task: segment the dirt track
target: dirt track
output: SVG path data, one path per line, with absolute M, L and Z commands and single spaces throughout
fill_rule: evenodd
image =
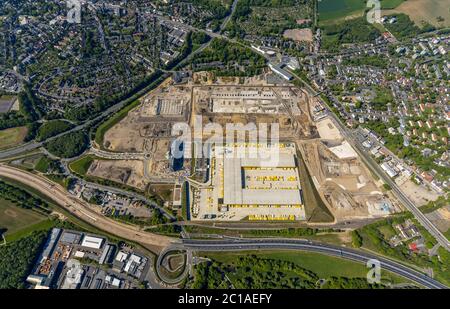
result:
M 68 211 L 79 218 L 93 226 L 109 233 L 140 244 L 156 253 L 159 253 L 172 242 L 177 239 L 141 231 L 138 227 L 122 223 L 105 217 L 100 213 L 92 209 L 89 204 L 72 196 L 59 185 L 52 182 L 40 176 L 15 168 L 3 165 L 0 165 L 0 175 L 17 181 L 22 183 L 41 192 L 63 207 Z

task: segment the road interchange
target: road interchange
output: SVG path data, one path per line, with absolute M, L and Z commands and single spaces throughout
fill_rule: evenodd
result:
M 119 233 L 113 232 L 119 236 L 138 242 L 154 245 L 162 249 L 171 246 L 188 250 L 199 251 L 232 251 L 255 250 L 298 250 L 314 252 L 335 256 L 363 263 L 372 258 L 380 260 L 382 268 L 402 276 L 428 288 L 446 288 L 446 286 L 429 277 L 424 275 L 417 271 L 391 260 L 359 251 L 301 240 L 263 239 L 207 241 L 203 240 L 183 240 L 181 244 L 172 243 L 175 239 L 156 238 L 156 240 L 150 238 L 154 234 L 137 231 L 133 237 L 134 230 L 131 225 L 126 225 L 126 232 L 119 228 Z M 29 178 L 32 174 L 24 176 L 16 171 L 6 171 L 4 166 L 0 166 L 0 175 L 15 179 L 43 192 L 51 197 L 68 210 L 87 222 L 94 223 L 98 221 L 104 224 L 99 228 L 109 232 L 108 226 L 114 223 L 112 219 L 104 222 L 105 218 L 98 218 L 94 213 L 86 211 L 86 205 L 82 205 L 84 209 L 75 207 L 73 197 L 69 200 L 59 195 L 68 193 L 45 179 L 35 180 Z M 368 166 L 375 171 L 378 176 L 391 186 L 394 192 L 408 210 L 412 212 L 417 219 L 438 241 L 441 246 L 450 251 L 449 241 L 445 237 L 423 214 L 385 173 L 381 171 L 378 165 L 363 151 L 361 152 L 353 138 L 351 132 L 344 127 L 334 114 L 329 113 L 338 124 L 345 137 L 349 140 Z M 77 126 L 69 131 L 53 137 L 49 140 L 57 138 L 71 132 L 81 130 L 88 127 L 93 123 L 119 110 L 125 105 L 125 101 L 110 108 L 94 119 Z M 0 152 L 0 159 L 42 147 L 45 142 L 35 143 L 26 144 L 14 149 Z M 242 45 L 242 43 L 230 39 L 223 35 L 204 31 L 212 37 L 221 38 Z M 196 54 L 208 46 L 208 43 L 180 63 L 182 65 Z M 316 94 L 313 88 L 304 82 L 307 89 L 314 95 Z M 45 188 L 45 182 L 40 181 L 46 181 L 49 188 Z M 298 76 L 294 74 L 296 78 L 302 81 Z M 199 31 L 197 28 L 189 29 Z
M 73 197 L 60 186 L 40 176 L 15 168 L 0 164 L 0 176 L 20 182 L 43 193 L 71 213 L 82 220 L 98 228 L 107 232 L 143 245 L 162 255 L 166 252 L 173 250 L 200 251 L 217 251 L 221 252 L 230 251 L 271 250 L 297 250 L 313 252 L 334 256 L 362 263 L 366 263 L 370 259 L 376 259 L 380 261 L 382 268 L 404 277 L 427 288 L 440 289 L 447 287 L 433 279 L 411 268 L 381 256 L 352 249 L 304 240 L 272 238 L 268 239 L 250 239 L 230 238 L 218 240 L 212 240 L 177 239 L 142 231 L 139 227 L 115 221 L 94 210 L 85 203 Z
M 173 245 L 179 249 L 208 252 L 242 251 L 259 250 L 296 250 L 312 252 L 333 256 L 365 264 L 370 260 L 378 260 L 382 269 L 386 270 L 401 276 L 429 289 L 448 289 L 445 285 L 423 274 L 418 271 L 390 259 L 374 254 L 348 248 L 335 246 L 306 240 L 273 238 L 267 239 L 239 239 L 216 240 L 203 240 L 183 239 L 181 244 Z

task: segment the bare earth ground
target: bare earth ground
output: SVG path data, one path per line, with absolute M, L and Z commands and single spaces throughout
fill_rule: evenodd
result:
M 284 31 L 283 37 L 286 38 L 291 39 L 295 41 L 299 41 L 312 42 L 313 40 L 313 35 L 311 29 L 289 29 Z
M 450 206 L 446 206 L 433 212 L 426 215 L 429 220 L 433 222 L 432 223 L 436 225 L 439 230 L 444 233 L 450 228 Z
M 119 222 L 109 218 L 105 217 L 89 204 L 70 195 L 63 187 L 44 178 L 19 169 L 3 165 L 0 165 L 0 175 L 20 182 L 43 193 L 65 209 L 81 219 L 87 222 L 93 226 L 125 239 L 131 240 L 141 244 L 154 252 L 159 253 L 175 239 L 163 236 L 141 231 L 139 227 Z
M 435 26 L 442 27 L 446 27 L 450 26 L 450 13 L 449 9 L 450 5 L 450 0 L 409 0 L 404 2 L 395 9 L 393 10 L 386 10 L 381 13 L 384 15 L 399 13 L 404 13 L 410 16 L 410 17 L 418 26 L 422 26 L 422 21 L 425 21 Z M 437 17 L 440 16 L 444 18 L 444 22 L 438 22 Z
M 318 131 L 321 138 L 327 140 L 339 140 L 343 138 L 339 131 L 329 118 L 326 118 L 322 120 L 315 123 Z
M 399 184 L 407 196 L 418 206 L 422 206 L 426 204 L 431 201 L 436 201 L 439 196 L 434 191 L 430 191 L 430 190 L 422 186 L 419 186 L 414 183 L 410 180 L 409 179 Z
M 389 197 L 384 195 L 376 182 L 366 167 L 361 163 L 359 159 L 340 159 L 334 155 L 322 141 L 330 141 L 335 144 L 342 140 L 342 136 L 330 120 L 327 118 L 316 123 L 321 140 L 316 140 L 300 142 L 298 144 L 303 157 L 308 168 L 316 188 L 326 204 L 333 214 L 338 222 L 353 219 L 372 218 L 385 216 L 400 210 L 396 203 Z M 386 210 L 382 208 L 383 203 L 387 203 L 391 206 Z
M 139 131 L 139 125 L 132 125 L 128 123 L 126 119 L 121 121 L 111 129 L 106 132 L 105 137 L 105 147 L 109 150 L 121 152 L 142 152 L 144 148 L 144 138 L 140 136 Z
M 211 110 L 208 104 L 212 91 L 232 91 L 239 88 L 257 89 L 258 85 L 274 89 L 284 89 L 285 86 L 274 86 L 266 83 L 264 75 L 249 79 L 215 79 L 206 73 L 194 75 L 192 93 L 184 91 L 178 86 L 170 85 L 170 82 L 156 89 L 143 100 L 143 104 L 131 112 L 118 124 L 105 134 L 106 148 L 116 151 L 143 151 L 150 156 L 145 163 L 136 161 L 95 161 L 88 173 L 93 176 L 114 180 L 135 187 L 142 188 L 148 182 L 155 182 L 151 178 L 163 179 L 168 172 L 168 156 L 170 133 L 169 126 L 177 118 L 186 118 L 185 114 L 166 118 L 162 121 L 158 121 L 151 112 L 155 97 L 175 103 L 177 98 L 183 96 L 191 102 L 191 127 L 197 121 L 194 115 L 203 115 L 202 125 L 212 122 L 221 124 L 225 128 L 227 123 L 271 123 L 276 122 L 280 124 L 280 138 L 284 140 L 296 141 L 316 187 L 325 204 L 339 222 L 353 219 L 382 217 L 399 210 L 397 206 L 385 207 L 385 205 L 395 204 L 388 196 L 384 195 L 370 173 L 358 159 L 340 160 L 327 148 L 340 143 L 343 138 L 339 131 L 329 119 L 322 120 L 317 123 L 311 122 L 309 98 L 300 91 L 293 89 L 296 99 L 297 109 L 292 108 L 291 114 L 282 111 L 276 115 L 269 113 L 216 113 Z M 309 139 L 316 135 L 315 124 L 321 139 Z M 179 96 L 172 98 L 174 93 L 180 92 Z M 325 145 L 322 141 L 328 141 L 330 145 Z
M 146 184 L 144 181 L 143 166 L 143 162 L 138 160 L 95 160 L 91 165 L 89 169 L 87 175 L 111 180 L 130 186 L 135 187 L 142 190 L 145 189 Z

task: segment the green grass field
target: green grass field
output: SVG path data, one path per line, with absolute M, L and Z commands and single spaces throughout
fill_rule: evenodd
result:
M 32 225 L 24 228 L 16 232 L 9 235 L 5 235 L 6 241 L 9 242 L 15 241 L 24 237 L 28 236 L 34 232 L 39 231 L 47 231 L 54 227 L 55 227 L 56 221 L 48 219 L 43 221 L 42 221 Z
M 17 128 L 13 128 L 2 130 L 0 132 L 0 149 L 5 149 L 13 147 L 21 144 L 23 141 L 27 133 L 28 129 L 25 127 L 15 127 Z
M 13 236 L 18 233 L 22 234 L 24 230 L 26 233 L 28 229 L 35 230 L 32 228 L 36 225 L 46 221 L 46 217 L 32 210 L 25 209 L 18 207 L 9 201 L 0 198 L 0 228 L 6 228 L 7 230 L 5 234 L 8 240 L 9 236 Z
M 321 0 L 318 4 L 319 19 L 321 23 L 333 22 L 348 17 L 348 16 L 357 14 L 361 16 L 366 6 L 366 0 Z
M 61 214 L 67 218 L 69 222 L 77 226 L 77 229 L 82 231 L 84 230 L 96 234 L 107 236 L 111 242 L 125 241 L 125 239 L 118 238 L 118 237 L 105 231 L 99 229 L 80 219 L 72 214 L 56 203 L 50 198 L 38 191 L 26 185 L 11 179 L 6 178 L 2 178 L 2 181 L 14 186 L 17 186 L 25 190 L 29 193 L 39 198 L 48 203 L 51 209 Z M 34 225 L 29 226 L 24 230 L 19 231 L 13 234 L 8 237 L 6 237 L 7 241 L 12 241 L 30 233 L 35 230 L 45 230 L 49 229 L 54 226 L 54 221 L 48 220 L 44 220 Z M 2 225 L 0 221 L 0 227 L 7 227 Z
M 311 177 L 302 157 L 301 156 L 300 152 L 298 152 L 297 155 L 299 159 L 299 165 L 300 179 L 305 207 L 305 211 L 306 217 L 309 222 L 333 222 L 334 218 L 329 210 L 322 200 L 314 185 Z
M 347 18 L 358 17 L 362 16 L 364 12 L 367 8 L 366 6 L 367 0 L 320 0 L 318 5 L 319 19 L 322 25 L 327 24 L 332 24 L 343 20 Z M 381 9 L 393 9 L 397 7 L 406 0 L 381 0 Z
M 263 252 L 251 251 L 246 252 L 208 253 L 198 254 L 226 264 L 231 264 L 241 256 L 248 254 L 255 254 L 260 258 L 286 261 L 294 263 L 301 267 L 314 272 L 321 278 L 328 278 L 333 276 L 337 277 L 358 278 L 365 278 L 367 274 L 368 270 L 363 264 L 325 255 L 314 253 L 295 251 L 267 251 Z M 382 280 L 396 284 L 408 282 L 408 280 L 389 272 L 383 271 L 382 274 Z
M 90 155 L 82 157 L 81 158 L 69 164 L 69 167 L 73 172 L 82 176 L 86 175 L 87 172 L 95 157 Z
M 42 173 L 46 173 L 49 167 L 49 165 L 51 161 L 50 159 L 44 156 L 42 156 L 39 160 L 35 166 L 35 169 L 40 172 Z
M 386 239 L 389 239 L 396 235 L 396 232 L 392 226 L 387 225 L 379 228 L 379 231 L 383 234 Z

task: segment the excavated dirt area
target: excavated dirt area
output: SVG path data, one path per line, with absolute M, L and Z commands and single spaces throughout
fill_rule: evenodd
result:
M 95 160 L 91 165 L 88 171 L 87 175 L 106 179 L 110 180 L 126 185 L 137 188 L 141 190 L 144 190 L 146 186 L 143 175 L 143 162 L 138 160 Z

